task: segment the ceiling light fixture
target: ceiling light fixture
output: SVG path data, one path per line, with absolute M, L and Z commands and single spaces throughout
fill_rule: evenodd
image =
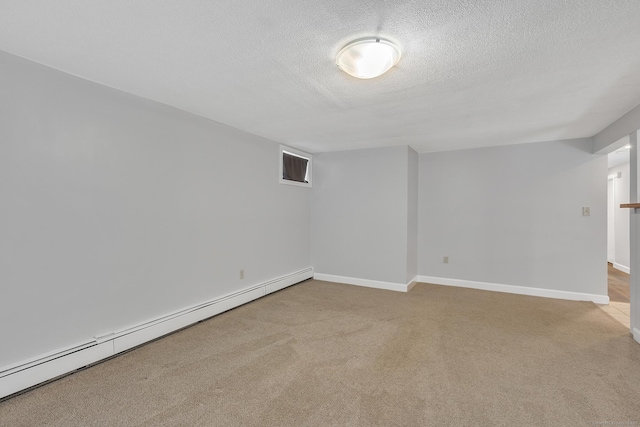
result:
M 340 69 L 353 76 L 362 79 L 368 79 L 380 76 L 386 72 L 398 62 L 401 56 L 399 48 L 391 42 L 377 37 L 371 37 L 353 41 L 344 47 L 338 54 L 336 60 L 336 64 Z

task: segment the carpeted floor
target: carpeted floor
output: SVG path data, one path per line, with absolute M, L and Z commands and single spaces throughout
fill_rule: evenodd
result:
M 407 294 L 310 280 L 268 296 L 110 360 L 0 403 L 0 426 L 450 426 L 565 426 L 640 425 L 640 345 L 632 340 L 629 331 L 591 303 L 565 301 L 423 284 L 418 284 Z

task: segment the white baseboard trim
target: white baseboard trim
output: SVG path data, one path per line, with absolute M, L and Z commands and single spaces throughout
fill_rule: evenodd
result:
M 628 274 L 630 274 L 630 268 L 628 267 L 614 262 L 613 264 L 612 264 L 614 268 L 619 270 Z
M 597 304 L 609 304 L 609 299 L 608 295 L 589 294 L 529 287 L 481 282 L 428 276 L 418 276 L 419 282 L 450 286 L 454 286 L 468 288 L 491 291 L 509 293 L 532 296 L 579 301 L 591 301 Z
M 0 368 L 0 399 L 10 395 L 107 358 L 190 325 L 234 308 L 286 287 L 314 277 L 313 268 L 308 268 L 303 270 L 284 276 L 171 313 L 130 327 L 94 338 L 80 344 L 51 352 L 14 364 Z
M 636 328 L 633 328 L 632 333 L 633 337 L 636 342 L 640 343 L 640 329 Z
M 314 279 L 316 280 L 347 284 L 372 288 L 389 290 L 403 292 L 408 292 L 414 285 L 417 280 L 415 277 L 413 280 L 406 284 L 390 282 L 377 281 L 373 280 L 341 276 L 319 273 L 314 273 Z

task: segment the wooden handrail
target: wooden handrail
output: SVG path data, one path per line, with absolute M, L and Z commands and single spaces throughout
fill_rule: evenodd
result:
M 622 204 L 621 203 L 620 208 L 640 208 L 640 203 L 631 203 L 627 204 Z

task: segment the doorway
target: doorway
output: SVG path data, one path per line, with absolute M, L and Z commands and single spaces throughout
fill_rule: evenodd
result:
M 620 209 L 620 204 L 629 203 L 630 189 L 630 145 L 625 146 L 613 152 L 608 155 L 607 229 L 608 295 L 611 303 L 604 310 L 621 323 L 629 328 L 630 322 L 630 209 Z
M 630 275 L 630 209 L 620 209 L 620 204 L 629 203 L 630 193 L 630 146 L 626 145 L 621 148 L 609 154 L 608 159 L 607 230 L 607 260 L 615 269 Z

